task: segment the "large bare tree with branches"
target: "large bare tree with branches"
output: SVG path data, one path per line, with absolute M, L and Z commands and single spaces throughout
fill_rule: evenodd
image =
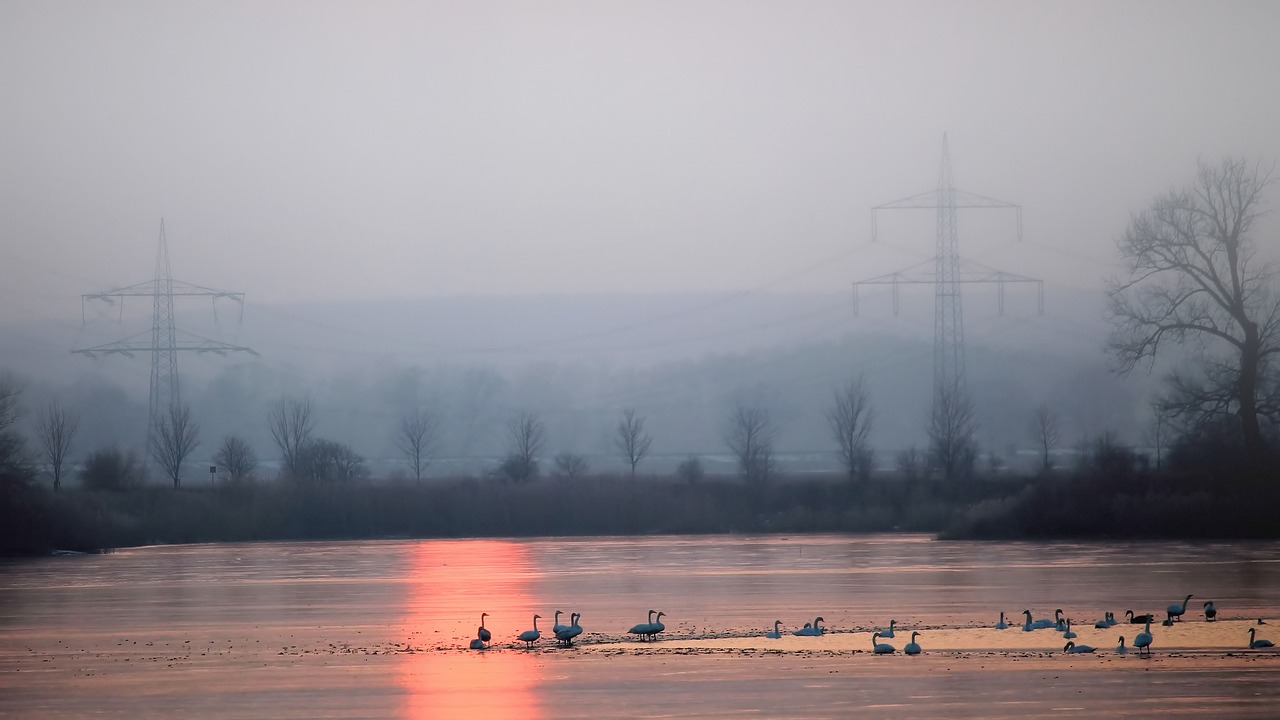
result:
M 420 483 L 423 471 L 430 464 L 437 437 L 438 422 L 434 414 L 423 408 L 417 408 L 401 416 L 399 433 L 396 438 L 397 447 L 404 453 L 415 476 L 415 481 Z
M 736 457 L 744 479 L 749 483 L 762 484 L 767 481 L 774 468 L 773 446 L 776 430 L 767 409 L 759 406 L 737 404 L 730 412 L 725 430 L 724 441 Z
M 872 426 L 873 416 L 869 393 L 861 376 L 834 390 L 832 403 L 827 412 L 827 419 L 833 437 L 837 443 L 841 458 L 850 480 L 854 480 L 860 472 L 865 473 L 870 463 L 870 450 L 868 446 L 868 436 Z
M 534 413 L 526 411 L 520 413 L 508 422 L 506 430 L 509 449 L 502 466 L 503 473 L 513 481 L 524 482 L 537 477 L 539 471 L 537 457 L 543 448 L 545 437 L 545 426 L 542 420 Z
M 1058 415 L 1046 405 L 1042 403 L 1033 410 L 1028 425 L 1028 433 L 1040 450 L 1041 458 L 1041 471 L 1048 474 L 1052 469 L 1051 453 L 1061 440 L 1060 425 Z
M 1240 159 L 1227 159 L 1217 164 L 1200 162 L 1195 180 L 1184 188 L 1172 190 L 1156 199 L 1151 208 L 1135 216 L 1117 246 L 1127 265 L 1126 277 L 1111 280 L 1108 290 L 1113 331 L 1108 345 L 1123 374 L 1144 363 L 1148 369 L 1165 350 L 1192 348 L 1200 356 L 1197 370 L 1173 373 L 1166 406 L 1170 416 L 1191 426 L 1233 417 L 1250 467 L 1259 468 L 1266 452 L 1262 425 L 1280 421 L 1280 378 L 1276 377 L 1275 357 L 1280 353 L 1280 289 L 1277 285 L 1276 265 L 1259 257 L 1252 233 L 1263 213 L 1264 193 L 1272 183 L 1272 172 Z
M 314 428 L 314 407 L 312 399 L 308 396 L 299 399 L 287 396 L 281 398 L 269 409 L 268 422 L 271 433 L 281 453 L 283 468 L 287 476 L 296 478 L 303 472 L 302 463 L 304 451 L 311 441 Z
M 72 444 L 77 433 L 79 425 L 79 416 L 69 410 L 56 399 L 53 399 L 38 419 L 35 430 L 36 435 L 53 476 L 53 487 L 55 492 L 60 490 L 61 480 L 65 472 Z
M 940 472 L 945 480 L 963 479 L 971 476 L 977 460 L 977 449 L 974 437 L 977 429 L 973 406 L 967 392 L 960 383 L 955 382 L 937 389 L 933 406 L 929 431 L 931 465 Z
M 649 452 L 653 439 L 645 429 L 645 418 L 632 409 L 628 408 L 623 411 L 623 417 L 617 427 L 617 436 L 614 440 L 624 460 L 629 465 L 631 477 L 634 481 L 637 466 Z
M 180 488 L 180 477 L 182 465 L 199 444 L 199 427 L 190 417 L 190 406 L 175 406 L 171 406 L 168 413 L 161 421 L 157 429 L 156 442 L 152 449 L 152 457 L 171 480 L 175 489 Z
M 227 471 L 233 482 L 239 482 L 250 476 L 257 467 L 258 461 L 256 454 L 248 443 L 237 435 L 225 436 L 222 444 L 213 457 L 214 463 Z

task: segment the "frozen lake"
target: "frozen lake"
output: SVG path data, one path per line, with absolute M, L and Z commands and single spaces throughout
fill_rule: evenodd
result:
M 106 555 L 0 561 L 0 717 L 62 717 L 533 718 L 670 717 L 1042 717 L 1147 716 L 1161 708 L 1189 717 L 1275 717 L 1280 711 L 1280 658 L 1272 651 L 1247 651 L 1248 629 L 1280 642 L 1280 543 L 957 543 L 903 535 L 777 537 L 699 536 L 514 540 L 397 541 L 178 546 L 129 549 Z M 1105 612 L 1158 613 L 1192 593 L 1184 623 L 1155 627 L 1152 659 L 1113 654 L 1120 634 L 1131 640 L 1141 626 L 1092 627 Z M 573 649 L 561 649 L 545 638 L 532 652 L 514 641 L 538 612 L 547 631 L 555 610 L 581 612 L 584 632 Z M 1021 632 L 1021 610 L 1048 617 L 1059 607 L 1073 620 L 1078 642 L 1098 647 L 1094 655 L 1064 655 L 1061 631 Z M 925 653 L 918 657 L 871 655 L 871 632 L 896 619 L 899 652 L 915 629 Z M 634 643 L 625 633 L 651 609 L 665 610 L 667 631 L 657 643 Z M 789 631 L 820 614 L 830 632 L 819 638 L 763 638 L 776 619 Z M 483 611 L 494 638 L 485 652 L 465 650 Z M 1204 622 L 1202 600 L 1216 602 L 1218 622 Z M 1012 628 L 990 629 L 1003 609 Z

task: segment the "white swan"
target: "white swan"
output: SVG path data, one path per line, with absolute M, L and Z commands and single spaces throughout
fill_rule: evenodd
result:
M 1096 622 L 1095 621 L 1094 628 L 1099 629 L 1105 629 L 1114 626 L 1116 623 L 1113 613 L 1109 611 L 1106 611 L 1103 619 Z
M 1115 650 L 1115 654 L 1127 654 L 1129 650 L 1128 649 L 1125 644 L 1125 640 L 1124 636 L 1119 636 L 1119 644 Z
M 1133 646 L 1138 649 L 1140 654 L 1150 655 L 1150 647 L 1153 641 L 1153 637 L 1150 631 L 1150 620 L 1145 621 L 1144 631 L 1136 635 L 1133 642 Z
M 1042 619 L 1033 621 L 1032 616 L 1029 610 L 1024 610 L 1023 613 L 1026 617 L 1023 627 L 1023 632 L 1029 632 L 1038 629 L 1052 628 L 1057 626 L 1056 620 Z M 1056 612 L 1061 614 L 1061 609 Z
M 552 630 L 553 634 L 559 632 L 568 628 L 570 626 L 561 624 L 558 618 L 564 612 L 557 609 L 554 614 L 553 626 Z
M 771 639 L 781 639 L 780 627 L 781 621 L 779 620 L 775 620 L 775 625 L 773 630 L 765 633 L 765 637 Z
M 653 624 L 653 617 L 656 611 L 652 609 L 648 611 L 648 621 L 634 626 L 627 632 L 638 635 L 643 639 L 647 637 Z
M 491 638 L 491 634 L 489 630 L 485 628 L 485 618 L 487 617 L 487 613 L 482 613 L 480 626 L 478 628 L 477 635 L 477 639 L 484 643 L 490 642 Z
M 916 637 L 921 633 L 912 631 L 911 642 L 904 646 L 903 652 L 908 655 L 918 655 L 922 651 L 920 646 L 916 641 Z
M 882 638 L 894 638 L 895 636 L 894 629 L 896 624 L 896 620 L 891 619 L 888 630 L 879 631 Z
M 999 620 L 994 627 L 996 629 L 1007 629 L 1008 625 L 1005 620 L 1005 613 L 1001 610 Z
M 1056 609 L 1055 612 L 1054 623 L 1053 627 L 1060 631 L 1066 631 L 1066 625 L 1063 616 L 1063 609 Z
M 824 629 L 819 625 L 824 619 L 819 615 L 812 624 L 806 623 L 805 627 L 795 631 L 793 631 L 793 635 L 800 636 L 820 636 L 824 633 Z
M 1211 600 L 1203 603 L 1203 611 L 1205 619 L 1208 623 L 1216 620 L 1216 608 L 1213 601 Z
M 1250 636 L 1249 649 L 1257 649 L 1274 647 L 1274 643 L 1272 641 L 1265 639 L 1255 639 L 1256 628 L 1250 628 L 1249 631 Z
M 582 617 L 580 613 L 575 612 L 571 614 L 571 624 L 561 631 L 554 634 L 557 641 L 562 647 L 567 647 L 571 646 L 574 639 L 584 631 L 578 623 L 579 618 Z
M 1068 641 L 1064 647 L 1064 652 L 1075 654 L 1093 653 L 1096 649 L 1094 647 L 1082 644 L 1078 645 L 1072 641 Z
M 1127 610 L 1126 613 L 1127 620 L 1129 624 L 1148 624 L 1154 621 L 1154 617 L 1151 613 L 1140 615 L 1135 615 L 1133 610 Z
M 540 639 L 540 632 L 537 627 L 537 621 L 541 616 L 536 613 L 533 617 L 533 629 L 522 632 L 516 639 L 526 643 L 526 649 L 531 649 L 534 643 Z
M 872 638 L 873 646 L 873 653 L 877 655 L 887 654 L 891 654 L 895 652 L 895 649 L 893 645 L 885 643 L 878 643 L 876 642 L 881 636 L 879 632 L 873 634 Z
M 473 650 L 484 650 L 485 646 L 484 642 L 480 638 L 475 638 L 470 641 L 469 648 Z
M 651 623 L 647 634 L 650 640 L 656 640 L 656 635 L 666 630 L 665 629 L 665 624 L 661 623 L 661 618 L 666 614 L 660 610 L 656 616 L 655 621 Z
M 1184 613 L 1188 602 L 1193 595 L 1188 594 L 1180 604 L 1172 604 L 1167 607 L 1167 614 L 1170 620 L 1176 621 L 1179 620 Z

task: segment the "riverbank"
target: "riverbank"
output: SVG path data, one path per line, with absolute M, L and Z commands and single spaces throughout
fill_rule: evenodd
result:
M 737 533 L 918 532 L 954 539 L 1157 538 L 1280 538 L 1280 524 L 1273 519 L 1280 495 L 1273 489 L 1141 474 L 1117 480 L 1072 476 L 1032 478 L 1001 476 L 956 482 L 888 477 L 856 482 L 837 476 L 780 477 L 761 487 L 722 477 L 690 484 L 673 478 L 599 476 L 514 483 L 472 479 L 303 486 L 284 482 L 243 483 L 175 490 L 156 486 L 113 492 L 65 489 L 58 495 L 39 487 L 9 487 L 0 516 L 0 553 L 43 554 L 57 549 L 85 551 L 154 544 L 316 539 L 506 537 Z

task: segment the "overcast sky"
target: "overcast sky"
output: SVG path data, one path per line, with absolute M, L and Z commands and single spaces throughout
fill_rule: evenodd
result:
M 149 279 L 161 216 L 166 222 L 176 278 L 249 294 L 250 302 L 460 295 L 744 290 L 847 292 L 848 284 L 931 256 L 932 217 L 881 226 L 884 242 L 870 247 L 870 206 L 934 187 L 943 132 L 949 135 L 957 187 L 1025 205 L 1026 240 L 1019 246 L 996 221 L 960 219 L 962 254 L 1056 283 L 1095 288 L 1128 217 L 1161 190 L 1190 179 L 1197 157 L 1280 158 L 1280 2 L 659 2 L 80 2 L 0 0 L 0 304 L 7 319 L 79 316 L 79 295 Z

